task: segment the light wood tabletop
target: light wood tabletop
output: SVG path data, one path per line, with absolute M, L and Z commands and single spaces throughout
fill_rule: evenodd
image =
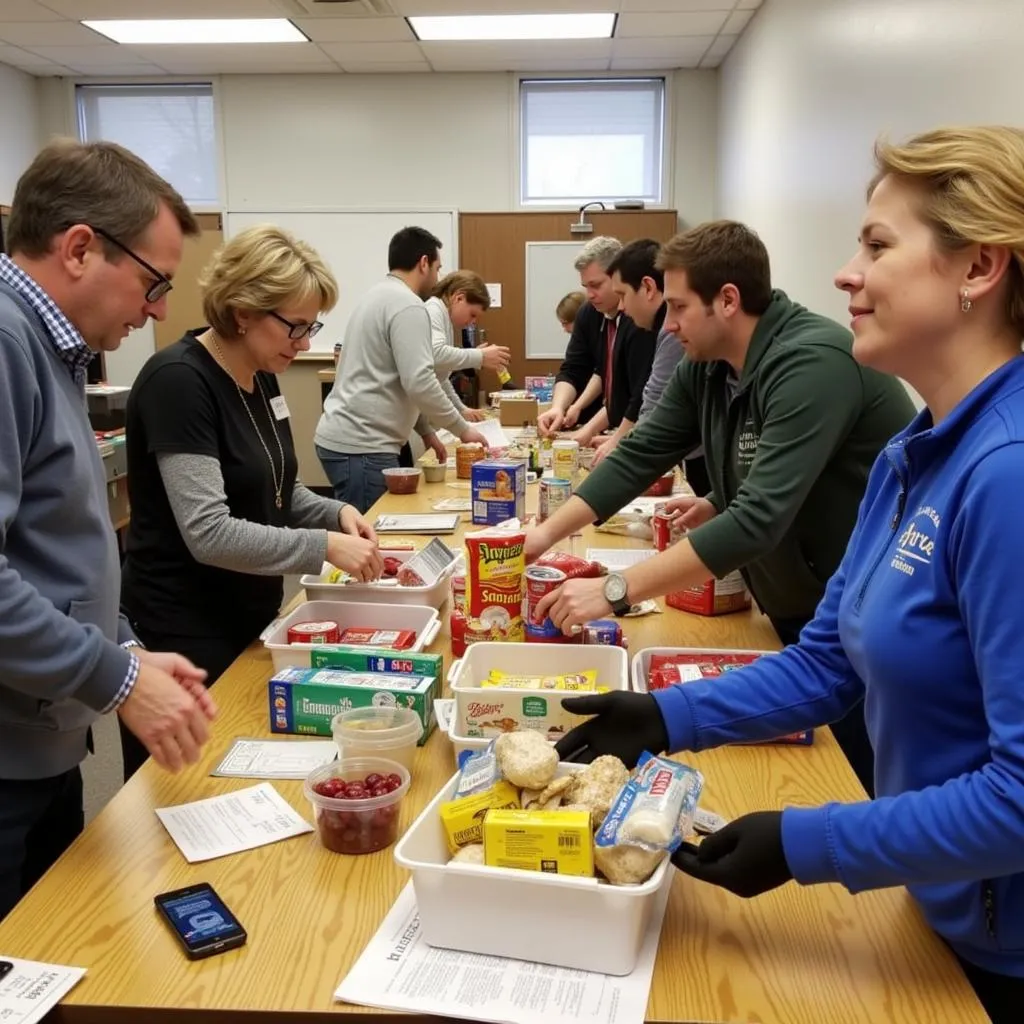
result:
M 267 651 L 253 645 L 214 687 L 221 711 L 200 764 L 172 777 L 149 762 L 94 820 L 66 854 L 0 926 L 0 953 L 85 967 L 88 973 L 55 1013 L 56 1021 L 96 1024 L 177 1020 L 231 1024 L 255 1013 L 274 1013 L 273 1021 L 315 1022 L 335 1014 L 408 1020 L 407 1016 L 333 1003 L 331 995 L 379 925 L 408 878 L 387 850 L 368 856 L 340 856 L 323 850 L 315 833 L 203 864 L 189 865 L 165 833 L 152 809 L 240 789 L 253 782 L 209 776 L 235 737 L 268 737 L 267 684 L 272 665 Z M 677 874 L 666 914 L 648 1009 L 649 1021 L 785 1024 L 970 1024 L 987 1020 L 952 956 L 928 928 L 904 889 L 891 889 L 852 896 L 837 885 L 804 888 L 792 883 L 751 901 Z M 739 746 L 683 757 L 706 775 L 705 806 L 729 817 L 760 809 L 862 799 L 864 795 L 828 730 L 821 729 L 811 747 Z M 249 931 L 246 947 L 199 962 L 188 961 L 154 911 L 152 897 L 160 892 L 204 881 L 212 884 Z M 649 645 L 777 649 L 777 637 L 757 611 L 706 619 L 667 608 L 661 613 L 624 622 L 632 653 Z M 413 785 L 401 811 L 403 831 L 454 770 L 448 738 L 436 732 L 416 754 Z M 384 498 L 374 511 L 422 511 L 439 498 L 461 493 L 447 484 L 423 485 L 416 496 Z M 587 546 L 642 546 L 640 542 L 587 530 L 576 546 L 579 553 Z M 274 782 L 279 792 L 312 821 L 300 782 Z M 431 649 L 449 655 L 446 605 L 444 630 Z M 565 922 L 567 941 L 600 941 L 600 936 L 573 936 L 571 922 Z M 480 907 L 500 925 L 501 907 Z

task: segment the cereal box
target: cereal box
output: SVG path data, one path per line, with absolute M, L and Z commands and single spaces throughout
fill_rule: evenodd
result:
M 524 642 L 523 608 L 525 563 L 525 532 L 517 525 L 509 528 L 497 528 L 470 534 L 465 537 L 467 569 L 466 612 L 466 643 L 482 640 Z
M 562 707 L 561 700 L 565 693 L 548 691 L 544 692 L 487 688 L 465 700 L 465 720 L 460 723 L 459 734 L 466 737 L 491 738 L 506 732 L 531 730 L 540 732 L 554 743 L 582 721 L 582 717 L 571 714 Z
M 472 523 L 484 525 L 495 525 L 511 518 L 524 519 L 525 512 L 526 469 L 522 462 L 485 460 L 473 464 L 471 471 L 472 509 Z

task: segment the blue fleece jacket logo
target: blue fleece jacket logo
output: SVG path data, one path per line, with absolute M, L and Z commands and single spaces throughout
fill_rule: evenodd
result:
M 895 569 L 909 576 L 913 576 L 915 571 L 914 563 L 930 565 L 935 551 L 936 537 L 941 521 L 939 514 L 930 506 L 921 506 L 899 538 L 896 552 L 890 564 Z

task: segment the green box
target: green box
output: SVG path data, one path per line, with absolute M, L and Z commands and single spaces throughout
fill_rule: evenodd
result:
M 396 673 L 382 673 L 288 666 L 274 673 L 269 684 L 270 728 L 272 732 L 324 736 L 332 736 L 331 720 L 338 713 L 355 708 L 375 706 L 397 706 L 413 708 L 425 726 L 419 745 L 426 741 L 436 724 L 433 706 L 434 699 L 441 695 L 437 676 Z
M 443 659 L 441 654 L 396 652 L 390 649 L 351 645 L 316 647 L 311 652 L 311 665 L 315 668 L 328 668 L 349 671 L 396 673 L 432 676 L 439 680 L 443 677 Z

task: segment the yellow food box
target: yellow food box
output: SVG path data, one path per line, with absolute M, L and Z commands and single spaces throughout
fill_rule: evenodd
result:
M 484 859 L 486 865 L 586 877 L 594 876 L 593 837 L 589 812 L 571 810 L 508 810 L 496 809 L 487 811 L 483 824 Z
M 520 808 L 519 791 L 507 781 L 501 780 L 485 791 L 463 797 L 441 804 L 439 811 L 446 834 L 450 851 L 453 855 L 463 846 L 482 842 L 482 823 L 487 812 L 496 808 Z

